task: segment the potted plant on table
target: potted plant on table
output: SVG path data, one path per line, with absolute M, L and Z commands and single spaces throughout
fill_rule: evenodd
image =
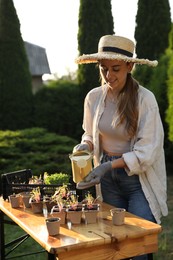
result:
M 99 205 L 97 202 L 96 204 L 97 198 L 95 199 L 89 191 L 86 195 L 84 200 L 83 201 L 83 205 L 84 219 L 86 224 L 96 223 L 99 209 Z
M 78 196 L 77 195 L 73 193 L 69 193 L 68 196 L 68 205 L 66 210 L 67 212 L 67 219 L 73 224 L 80 224 L 82 219 L 82 203 L 79 203 L 78 198 Z
M 59 234 L 60 228 L 60 226 L 61 222 L 60 224 L 61 219 L 57 217 L 48 217 L 50 218 L 46 218 L 45 223 L 46 221 L 46 225 L 48 232 L 48 233 L 50 236 L 54 236 L 58 234 Z
M 31 194 L 30 201 L 28 202 L 30 202 L 33 213 L 42 213 L 43 209 L 43 201 L 41 199 L 41 195 L 40 188 L 38 187 L 34 188 L 33 189 L 30 194 Z
M 31 207 L 30 200 L 31 196 L 30 192 L 24 192 L 20 193 L 21 195 L 23 206 L 26 208 L 30 208 Z
M 19 194 L 11 194 L 13 195 L 9 195 L 9 201 L 11 205 L 12 208 L 16 208 L 20 207 L 21 201 L 21 195 Z
M 65 224 L 66 214 L 67 199 L 69 191 L 67 185 L 63 185 L 63 186 L 58 187 L 55 192 L 51 198 L 52 202 L 56 204 L 52 207 L 50 215 L 55 216 L 61 218 L 60 224 Z

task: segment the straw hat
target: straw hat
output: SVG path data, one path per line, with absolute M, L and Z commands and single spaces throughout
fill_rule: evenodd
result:
M 103 59 L 116 60 L 123 60 L 127 62 L 132 62 L 138 64 L 145 64 L 151 66 L 157 66 L 158 62 L 156 60 L 152 61 L 151 61 L 147 59 L 141 59 L 133 57 L 135 46 L 134 42 L 127 38 L 119 36 L 113 35 L 106 35 L 102 37 L 101 36 L 98 46 L 98 53 L 90 54 L 82 54 L 84 55 L 78 57 L 75 61 L 78 65 L 79 64 L 95 63 Z

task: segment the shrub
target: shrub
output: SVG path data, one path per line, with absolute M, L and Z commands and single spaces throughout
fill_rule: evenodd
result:
M 38 92 L 36 94 L 34 98 L 35 108 L 35 125 L 38 127 L 42 127 L 46 129 L 51 132 L 54 132 L 60 135 L 64 135 L 69 136 L 76 139 L 80 138 L 82 133 L 82 127 L 83 101 L 80 96 L 79 86 L 73 82 L 63 81 L 56 81 L 47 86 L 46 86 Z
M 0 131 L 0 174 L 23 169 L 31 169 L 34 175 L 40 175 L 41 173 L 48 172 L 51 174 L 58 172 L 65 172 L 71 176 L 71 163 L 69 158 L 69 154 L 72 150 L 75 145 L 76 145 L 77 141 L 73 139 L 66 136 L 60 136 L 54 133 L 49 133 L 46 129 L 38 128 L 32 128 L 30 129 L 21 130 L 15 131 Z

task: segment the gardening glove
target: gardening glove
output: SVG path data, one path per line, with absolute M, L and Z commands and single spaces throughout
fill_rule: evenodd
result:
M 90 149 L 88 144 L 86 143 L 81 143 L 77 145 L 73 148 L 73 153 L 79 151 L 88 151 L 88 153 Z
M 76 188 L 80 190 L 85 189 L 87 189 L 93 186 L 95 186 L 95 185 L 100 183 L 100 177 L 96 177 L 98 178 L 95 178 L 88 182 L 82 181 L 76 184 Z
M 111 161 L 107 161 L 109 162 L 106 162 L 98 166 L 89 173 L 84 179 L 85 180 L 78 183 L 77 184 L 76 188 L 79 189 L 86 189 L 100 183 L 101 178 L 105 175 L 105 173 L 111 170 L 112 169 L 112 165 Z

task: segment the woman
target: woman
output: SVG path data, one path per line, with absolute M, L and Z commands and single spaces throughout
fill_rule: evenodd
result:
M 133 58 L 134 48 L 134 43 L 130 40 L 123 37 L 112 35 L 106 35 L 99 40 L 98 53 L 82 55 L 76 61 L 78 64 L 98 62 L 101 77 L 103 82 L 102 86 L 92 89 L 87 95 L 85 99 L 83 125 L 84 132 L 81 143 L 76 146 L 73 150 L 86 150 L 93 151 L 94 157 L 94 170 L 81 182 L 77 184 L 77 189 L 85 189 L 95 185 L 97 189 L 101 186 L 101 192 L 103 201 L 116 207 L 125 208 L 127 211 L 151 221 L 159 223 L 162 215 L 166 216 L 168 212 L 166 201 L 166 174 L 163 145 L 164 135 L 161 121 L 158 106 L 153 93 L 138 84 L 138 83 L 131 75 L 134 64 L 145 64 L 151 66 L 156 66 L 158 62 L 144 59 Z M 145 256 L 136 257 L 133 259 L 149 259 Z

